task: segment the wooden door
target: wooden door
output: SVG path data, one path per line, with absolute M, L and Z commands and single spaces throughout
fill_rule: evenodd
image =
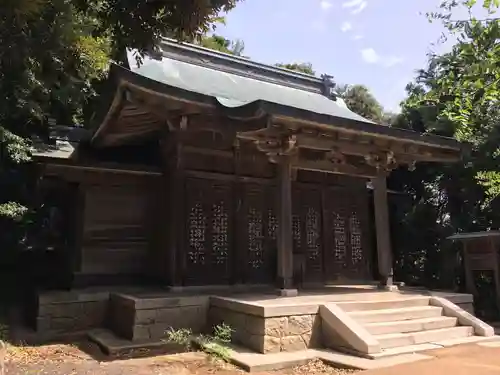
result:
M 183 258 L 184 282 L 188 285 L 208 285 L 227 284 L 231 281 L 234 252 L 233 245 L 233 222 L 232 187 L 230 182 L 222 180 L 215 180 L 196 178 L 188 178 L 186 182 L 185 197 L 186 226 L 185 231 L 185 242 Z
M 295 183 L 293 190 L 293 215 L 292 222 L 293 236 L 295 277 L 298 282 L 312 283 L 321 282 L 323 279 L 323 247 L 322 229 L 321 186 L 317 184 L 307 184 Z
M 325 281 L 332 282 L 340 279 L 363 280 L 370 279 L 369 261 L 370 257 L 370 235 L 368 223 L 368 194 L 364 190 L 356 189 L 350 190 L 344 187 L 328 187 L 323 194 L 323 225 L 325 249 L 324 260 Z
M 236 270 L 242 270 L 238 281 L 250 284 L 266 284 L 274 282 L 276 274 L 276 261 L 277 247 L 276 238 L 277 220 L 274 201 L 276 197 L 274 194 L 275 189 L 269 184 L 245 183 L 241 185 L 239 197 L 237 197 L 238 207 L 236 214 L 236 219 L 238 223 L 238 228 L 236 246 L 238 247 L 240 256 Z

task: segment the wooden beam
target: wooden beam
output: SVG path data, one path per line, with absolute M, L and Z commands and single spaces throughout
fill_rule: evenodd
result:
M 343 165 L 336 165 L 327 160 L 320 160 L 316 161 L 302 160 L 298 160 L 293 162 L 293 167 L 302 170 L 322 172 L 337 174 L 356 176 L 360 177 L 371 178 L 377 175 L 377 171 L 376 168 L 368 166 L 356 166 L 347 164 Z
M 156 170 L 141 170 L 131 166 L 127 170 L 127 166 L 122 165 L 114 167 L 115 166 L 107 164 L 105 165 L 95 165 L 91 166 L 79 165 L 51 164 L 44 164 L 44 175 L 61 175 L 63 174 L 69 176 L 74 180 L 78 180 L 82 172 L 110 173 L 128 175 L 135 175 L 157 177 L 161 176 L 161 172 Z
M 391 140 L 383 139 L 374 135 L 345 133 L 332 129 L 332 132 L 319 131 L 315 131 L 311 129 L 298 129 L 293 132 L 297 142 L 297 147 L 307 149 L 327 151 L 336 149 L 343 153 L 348 155 L 363 156 L 370 153 L 374 153 L 386 151 L 392 152 L 404 160 L 403 165 L 409 160 L 437 162 L 454 162 L 460 159 L 460 150 L 454 150 L 415 144 L 404 140 Z M 254 131 L 238 133 L 239 138 L 249 140 L 259 140 L 282 137 L 285 133 L 290 133 L 290 129 L 285 129 L 281 126 L 273 126 Z

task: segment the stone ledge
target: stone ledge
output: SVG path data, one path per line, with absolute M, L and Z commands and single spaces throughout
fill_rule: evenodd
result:
M 131 304 L 138 310 L 148 309 L 171 308 L 178 307 L 208 305 L 209 301 L 209 296 L 177 296 L 170 294 L 152 296 L 148 295 L 143 296 L 139 295 L 121 294 L 116 294 L 117 297 L 124 300 L 127 304 Z

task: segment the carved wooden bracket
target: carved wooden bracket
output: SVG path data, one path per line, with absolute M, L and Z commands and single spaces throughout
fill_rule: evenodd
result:
M 384 151 L 377 153 L 371 153 L 365 156 L 365 160 L 367 164 L 375 168 L 380 171 L 384 171 L 388 172 L 394 170 L 400 165 L 407 165 L 409 170 L 413 171 L 415 168 L 416 161 L 403 156 L 399 157 L 391 151 Z
M 329 161 L 334 165 L 337 166 L 342 165 L 346 165 L 347 163 L 346 156 L 337 149 L 332 149 L 332 150 L 325 154 L 325 159 Z
M 373 152 L 365 155 L 365 160 L 368 165 L 376 168 L 377 170 L 388 171 L 395 169 L 397 165 L 393 152 L 388 151 L 386 152 Z
M 269 158 L 271 162 L 278 162 L 279 156 L 291 156 L 296 155 L 298 149 L 297 144 L 297 140 L 295 135 L 283 135 L 285 136 L 277 137 L 267 138 L 254 141 L 258 150 L 266 154 Z

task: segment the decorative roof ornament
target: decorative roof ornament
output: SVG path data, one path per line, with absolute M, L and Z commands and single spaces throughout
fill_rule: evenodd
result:
M 323 85 L 323 88 L 322 93 L 330 99 L 334 101 L 336 101 L 338 96 L 335 90 L 336 84 L 333 79 L 334 77 L 330 75 L 324 74 L 321 77 Z

